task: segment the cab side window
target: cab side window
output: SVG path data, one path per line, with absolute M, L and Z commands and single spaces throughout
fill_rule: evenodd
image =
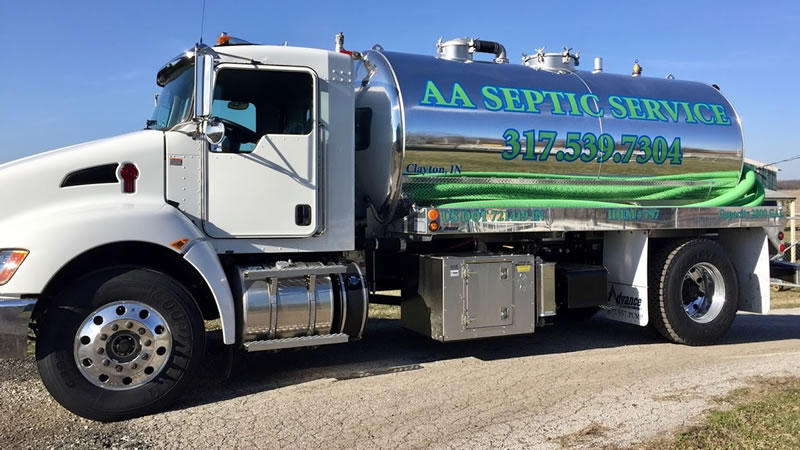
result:
M 313 80 L 310 73 L 262 70 L 224 69 L 218 72 L 211 114 L 223 120 L 226 130 L 226 137 L 222 144 L 223 152 L 250 152 L 255 149 L 259 140 L 265 135 L 271 134 L 296 135 L 307 135 L 312 131 L 314 114 L 313 107 Z

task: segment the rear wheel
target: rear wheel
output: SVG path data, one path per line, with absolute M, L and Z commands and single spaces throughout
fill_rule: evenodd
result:
M 673 342 L 691 345 L 705 345 L 715 343 L 726 333 L 733 321 L 738 307 L 738 282 L 735 270 L 724 250 L 717 242 L 706 239 L 693 239 L 674 243 L 663 248 L 653 260 L 649 286 L 649 307 L 651 323 L 659 333 Z
M 204 353 L 205 339 L 201 314 L 191 295 L 173 279 L 161 273 L 139 268 L 114 268 L 92 273 L 72 283 L 55 298 L 39 320 L 36 354 L 40 374 L 45 385 L 55 399 L 68 410 L 83 417 L 103 421 L 116 421 L 151 413 L 164 409 L 180 395 L 200 363 Z

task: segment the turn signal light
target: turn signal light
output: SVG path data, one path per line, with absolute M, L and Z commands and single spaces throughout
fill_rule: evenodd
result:
M 27 250 L 5 250 L 0 252 L 0 285 L 4 285 L 10 280 L 29 253 Z
M 782 241 L 784 238 L 784 234 L 781 230 L 781 232 L 779 232 L 777 236 L 779 241 L 780 240 Z
M 432 221 L 436 220 L 439 218 L 439 214 L 438 210 L 434 209 L 430 209 L 428 212 L 428 219 Z
M 438 222 L 431 222 L 429 225 L 429 230 L 434 232 L 438 230 L 439 229 L 439 225 Z

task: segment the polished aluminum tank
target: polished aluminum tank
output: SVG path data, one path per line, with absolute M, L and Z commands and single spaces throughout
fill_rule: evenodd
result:
M 512 180 L 519 173 L 633 177 L 704 173 L 726 171 L 740 173 L 743 161 L 743 145 L 740 121 L 732 105 L 715 87 L 696 82 L 585 71 L 545 71 L 518 64 L 452 61 L 431 56 L 396 53 L 375 49 L 365 52 L 356 69 L 356 206 L 362 214 L 371 203 L 381 220 L 391 219 L 402 193 L 402 185 L 412 177 L 436 174 L 450 181 L 474 172 L 499 173 Z M 703 182 L 701 175 L 690 181 L 652 181 L 667 184 Z M 462 178 L 466 184 L 477 178 Z M 705 200 L 683 198 L 682 202 Z

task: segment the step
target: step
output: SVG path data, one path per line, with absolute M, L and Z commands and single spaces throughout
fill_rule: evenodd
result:
M 257 266 L 246 269 L 243 273 L 244 280 L 254 280 L 272 278 L 287 278 L 317 275 L 326 275 L 334 273 L 343 273 L 347 271 L 347 266 L 335 264 L 327 265 L 314 265 L 294 264 L 283 268 Z
M 342 333 L 334 334 L 288 338 L 264 340 L 248 342 L 244 344 L 245 351 L 250 352 L 306 347 L 341 343 L 345 343 L 349 341 L 349 335 Z

